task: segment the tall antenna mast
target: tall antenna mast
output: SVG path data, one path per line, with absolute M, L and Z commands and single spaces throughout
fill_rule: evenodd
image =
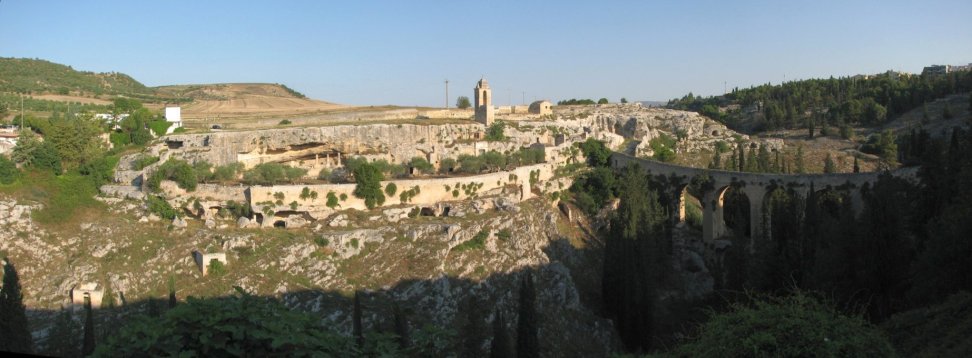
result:
M 445 108 L 448 109 L 449 107 L 449 99 L 448 88 L 449 80 L 447 79 L 443 82 L 445 82 Z

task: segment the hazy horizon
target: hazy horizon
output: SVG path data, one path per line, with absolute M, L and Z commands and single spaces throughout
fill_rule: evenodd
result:
M 470 96 L 476 81 L 484 75 L 492 85 L 497 106 L 537 99 L 601 98 L 617 101 L 623 96 L 632 101 L 663 101 L 692 92 L 699 95 L 721 94 L 726 89 L 799 79 L 877 73 L 892 70 L 916 73 L 931 64 L 966 64 L 972 62 L 972 25 L 965 19 L 972 10 L 972 3 L 959 1 L 852 3 L 837 2 L 737 3 L 710 2 L 668 3 L 616 2 L 606 5 L 570 1 L 549 4 L 504 2 L 481 4 L 371 2 L 330 4 L 313 2 L 243 4 L 234 2 L 168 2 L 165 6 L 117 1 L 81 2 L 0 1 L 0 56 L 44 59 L 88 71 L 126 73 L 149 86 L 198 83 L 257 82 L 283 83 L 315 99 L 354 105 L 444 105 L 444 80 L 449 79 L 450 106 L 458 95 Z

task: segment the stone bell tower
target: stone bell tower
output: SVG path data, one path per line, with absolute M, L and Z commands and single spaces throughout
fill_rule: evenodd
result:
M 494 108 L 491 102 L 491 90 L 485 78 L 482 78 L 474 89 L 474 96 L 475 100 L 474 104 L 475 114 L 475 120 L 489 127 L 494 121 Z

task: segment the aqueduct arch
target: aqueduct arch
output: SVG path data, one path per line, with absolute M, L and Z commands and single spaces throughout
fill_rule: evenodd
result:
M 698 187 L 702 194 L 700 198 L 703 210 L 702 225 L 704 242 L 709 243 L 725 234 L 727 230 L 724 218 L 724 195 L 730 186 L 741 189 L 749 201 L 750 232 L 753 237 L 762 233 L 764 208 L 766 196 L 772 188 L 780 187 L 790 189 L 796 193 L 806 196 L 812 186 L 815 191 L 831 189 L 847 193 L 854 213 L 859 213 L 864 205 L 860 190 L 865 184 L 877 182 L 880 172 L 858 173 L 806 174 L 775 174 L 735 172 L 679 166 L 635 157 L 621 153 L 612 153 L 611 164 L 614 169 L 619 170 L 633 164 L 638 166 L 645 174 L 665 178 L 662 182 L 672 183 L 673 188 L 665 189 L 675 194 L 676 221 L 684 218 L 685 183 L 691 183 L 693 179 L 702 178 L 704 183 Z M 894 176 L 914 178 L 916 171 L 910 167 L 889 172 Z

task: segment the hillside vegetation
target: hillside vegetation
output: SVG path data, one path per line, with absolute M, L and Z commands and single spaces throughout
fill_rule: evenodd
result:
M 116 72 L 100 73 L 76 70 L 69 66 L 38 59 L 0 58 L 0 92 L 11 92 L 37 94 L 52 93 L 65 95 L 74 94 L 90 96 L 113 95 L 123 95 L 137 97 L 151 97 L 156 95 L 156 91 L 139 82 L 128 75 Z
M 177 85 L 148 87 L 126 74 L 114 72 L 100 73 L 77 70 L 69 66 L 38 59 L 0 58 L 0 116 L 20 108 L 22 94 L 24 108 L 28 111 L 47 113 L 57 111 L 88 111 L 97 112 L 110 111 L 110 103 L 113 98 L 123 97 L 137 99 L 153 109 L 158 109 L 163 103 L 180 103 L 183 108 L 183 117 L 188 119 L 199 118 L 273 116 L 315 113 L 343 107 L 332 103 L 309 99 L 303 94 L 283 84 L 254 83 L 224 84 Z
M 734 88 L 732 92 L 721 96 L 697 97 L 691 93 L 679 99 L 670 100 L 668 107 L 695 111 L 724 123 L 731 128 L 739 131 L 756 132 L 767 130 L 822 127 L 847 128 L 854 126 L 878 126 L 894 119 L 899 115 L 942 97 L 972 91 L 972 72 L 967 71 L 935 76 L 922 76 L 889 72 L 878 75 L 792 81 L 777 85 L 767 84 L 746 89 Z

